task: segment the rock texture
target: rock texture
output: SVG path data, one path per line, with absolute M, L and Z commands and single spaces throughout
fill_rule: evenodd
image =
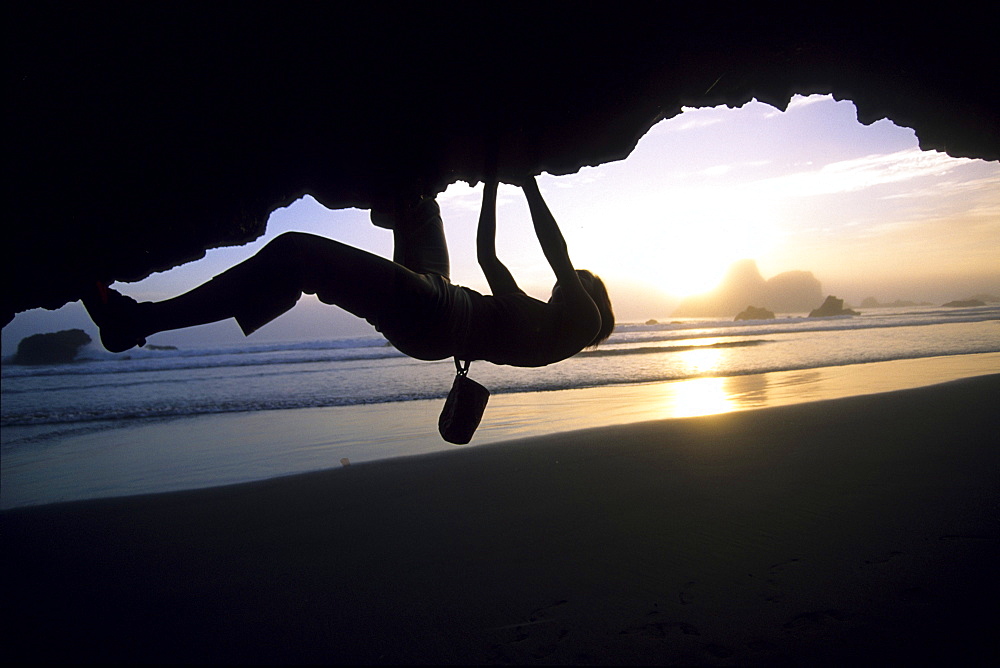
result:
M 845 308 L 844 300 L 829 294 L 820 307 L 814 309 L 809 313 L 809 317 L 829 317 L 846 315 L 853 316 L 860 315 L 860 313 L 850 308 Z
M 783 109 L 793 94 L 828 93 L 855 101 L 864 124 L 886 117 L 916 130 L 923 148 L 992 159 L 999 155 L 997 86 L 984 68 L 994 61 L 995 51 L 991 22 L 930 8 L 799 9 L 781 5 L 699 5 L 691 10 L 668 4 L 565 8 L 561 3 L 522 8 L 468 3 L 436 9 L 387 3 L 234 4 L 125 3 L 109 5 L 16 3 L 5 9 L 8 192 L 2 269 L 5 288 L 0 323 L 31 307 L 55 308 L 77 298 L 91 281 L 134 280 L 197 258 L 208 248 L 248 242 L 262 233 L 269 213 L 308 192 L 329 207 L 367 206 L 379 194 L 413 181 L 427 193 L 439 192 L 454 180 L 481 180 L 491 147 L 499 147 L 499 173 L 563 173 L 625 157 L 655 121 L 678 114 L 683 106 L 740 105 L 755 97 Z
M 760 320 L 775 319 L 775 313 L 765 308 L 757 307 L 750 305 L 735 316 L 734 321 L 753 320 Z

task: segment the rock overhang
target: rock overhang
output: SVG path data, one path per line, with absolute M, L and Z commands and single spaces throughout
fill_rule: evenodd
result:
M 671 5 L 623 6 L 462 7 L 398 9 L 395 3 L 348 9 L 311 5 L 257 9 L 224 6 L 34 6 L 9 11 L 9 215 L 3 265 L 5 290 L 2 323 L 29 307 L 56 308 L 77 298 L 92 281 L 135 280 L 200 257 L 207 248 L 245 243 L 262 234 L 271 211 L 309 193 L 329 208 L 368 207 L 372 199 L 406 183 L 434 194 L 456 180 L 479 181 L 486 173 L 488 156 L 497 145 L 500 174 L 562 173 L 625 158 L 655 121 L 679 114 L 682 107 L 738 106 L 754 98 L 783 109 L 794 94 L 825 93 L 854 101 L 863 124 L 885 117 L 915 130 L 923 148 L 994 160 L 999 157 L 996 83 L 982 71 L 995 61 L 985 21 L 927 10 L 846 12 L 721 4 L 680 11 Z

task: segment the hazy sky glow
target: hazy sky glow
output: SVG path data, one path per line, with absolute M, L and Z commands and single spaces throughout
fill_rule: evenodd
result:
M 1000 292 L 1000 164 L 919 150 L 914 132 L 883 120 L 866 127 L 857 122 L 854 104 L 827 96 L 795 97 L 785 113 L 755 101 L 738 109 L 716 108 L 691 110 L 655 125 L 626 160 L 558 177 L 541 175 L 539 184 L 567 239 L 574 263 L 604 276 L 623 322 L 668 317 L 678 298 L 711 289 L 736 259 L 755 258 L 765 278 L 789 270 L 812 270 L 826 291 L 856 302 L 866 297 L 944 301 L 984 291 Z M 210 251 L 204 260 L 118 288 L 139 300 L 161 299 L 183 292 L 257 251 L 269 239 L 286 230 L 301 230 L 325 235 L 385 256 L 391 256 L 391 233 L 371 226 L 366 210 L 329 211 L 308 197 L 272 214 L 266 236 L 249 246 Z M 517 188 L 500 189 L 498 209 L 498 253 L 526 291 L 544 300 L 554 280 L 534 237 L 524 198 Z M 486 292 L 487 286 L 475 261 L 475 231 L 482 190 L 459 181 L 439 197 L 451 249 L 454 282 Z M 372 328 L 343 312 L 306 297 L 293 311 L 256 333 L 252 340 L 309 339 L 368 333 Z M 18 316 L 3 332 L 3 355 L 11 354 L 17 341 L 28 334 L 78 326 L 96 334 L 78 303 L 53 312 L 36 311 Z M 235 342 L 243 337 L 230 321 L 184 333 L 163 333 L 153 339 L 159 343 Z

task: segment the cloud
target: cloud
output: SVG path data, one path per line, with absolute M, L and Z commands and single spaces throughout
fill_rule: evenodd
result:
M 930 197 L 962 197 L 965 201 L 978 200 L 982 198 L 996 200 L 997 195 L 1000 191 L 1000 175 L 965 180 L 951 179 L 937 181 L 928 185 L 887 196 L 886 199 L 920 199 Z M 993 202 L 993 206 L 998 206 L 997 202 Z
M 833 94 L 826 94 L 824 95 L 816 94 L 808 96 L 796 95 L 792 97 L 787 107 L 786 112 L 798 109 L 822 102 L 834 102 Z
M 458 210 L 478 213 L 482 205 L 482 184 L 471 186 L 463 181 L 458 181 L 449 185 L 447 189 L 437 195 L 436 200 L 441 208 L 447 208 L 453 211 Z M 498 193 L 498 206 L 500 198 Z
M 733 163 L 726 163 L 714 165 L 701 170 L 695 173 L 697 175 L 712 178 L 724 177 L 738 171 L 744 172 L 749 168 L 754 168 L 765 167 L 773 163 L 769 160 L 755 160 L 753 161 L 744 161 Z M 677 176 L 681 177 L 691 175 L 687 172 L 678 172 Z
M 833 98 L 832 94 L 821 95 L 817 94 L 807 96 L 797 95 L 793 95 L 784 111 L 768 105 L 768 110 L 763 114 L 763 118 L 768 119 L 785 114 L 790 113 L 815 104 L 825 102 L 836 102 Z
M 960 165 L 973 161 L 951 157 L 946 154 L 914 148 L 887 154 L 875 154 L 855 159 L 830 163 L 816 170 L 795 173 L 754 182 L 752 188 L 769 191 L 774 195 L 800 197 L 855 192 L 882 185 L 901 183 L 924 177 L 941 177 Z
M 669 131 L 674 132 L 682 132 L 692 130 L 696 130 L 722 123 L 725 119 L 722 115 L 713 117 L 702 116 L 685 121 L 671 123 L 668 127 Z M 698 109 L 690 108 L 684 108 L 684 111 L 695 111 Z
M 539 181 L 544 194 L 545 186 L 561 189 L 569 189 L 592 186 L 606 180 L 607 176 L 607 171 L 592 167 L 585 166 L 575 173 L 561 177 L 553 177 L 543 174 Z

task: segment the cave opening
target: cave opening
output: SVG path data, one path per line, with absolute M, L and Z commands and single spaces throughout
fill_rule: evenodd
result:
M 990 251 L 1000 240 L 1000 223 L 997 219 L 1000 164 L 920 150 L 915 133 L 884 119 L 863 126 L 853 103 L 826 95 L 794 96 L 785 111 L 755 100 L 738 107 L 688 108 L 675 117 L 657 122 L 640 140 L 627 158 L 560 176 L 543 175 L 542 184 L 562 225 L 577 265 L 591 267 L 607 279 L 624 320 L 668 319 L 688 299 L 685 315 L 712 315 L 705 303 L 692 310 L 690 298 L 710 293 L 745 260 L 760 277 L 772 278 L 796 272 L 811 274 L 828 291 L 856 305 L 869 298 L 886 304 L 898 300 L 939 302 L 1000 293 L 1000 269 Z M 204 258 L 120 287 L 138 300 L 158 300 L 183 292 L 249 256 L 282 232 L 294 230 L 324 235 L 383 256 L 391 256 L 391 234 L 370 225 L 366 208 L 327 209 L 309 194 L 271 213 L 265 234 L 248 245 L 211 249 Z M 548 268 L 534 239 L 523 200 L 512 186 L 501 189 L 499 251 L 530 292 L 542 297 L 550 290 Z M 473 256 L 481 185 L 458 180 L 440 194 L 456 282 L 484 292 L 487 288 Z M 255 335 L 257 340 L 307 339 L 368 334 L 370 326 L 307 295 L 293 311 Z M 3 329 L 5 351 L 29 334 L 79 327 L 97 334 L 77 302 L 56 311 L 28 310 Z M 160 334 L 167 345 L 220 341 L 239 342 L 238 328 L 219 323 L 194 332 Z

